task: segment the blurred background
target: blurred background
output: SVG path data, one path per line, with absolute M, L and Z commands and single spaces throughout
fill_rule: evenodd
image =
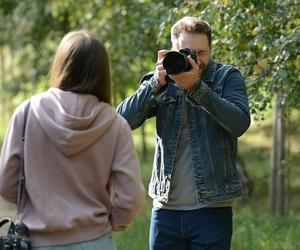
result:
M 231 64 L 238 68 L 244 75 L 250 100 L 252 119 L 251 129 L 239 140 L 239 152 L 238 167 L 243 185 L 243 197 L 234 205 L 234 233 L 232 243 L 232 250 L 293 250 L 300 249 L 300 73 L 300 0 L 294 0 L 225 0 L 205 1 L 111 0 L 0 0 L 0 147 L 3 140 L 9 119 L 17 105 L 32 95 L 47 89 L 49 85 L 49 70 L 56 49 L 62 37 L 71 30 L 86 29 L 104 43 L 110 56 L 114 103 L 115 107 L 138 88 L 140 77 L 155 68 L 157 49 L 170 49 L 170 27 L 180 18 L 187 15 L 200 16 L 211 24 L 213 31 L 213 57 L 225 64 Z M 143 250 L 148 249 L 149 220 L 151 211 L 151 201 L 148 197 L 145 206 L 128 232 L 114 234 L 118 249 Z M 139 156 L 145 187 L 149 182 L 153 158 L 155 135 L 155 120 L 151 119 L 140 128 L 133 132 L 135 144 Z M 14 217 L 15 207 L 0 199 L 0 217 L 9 216 Z

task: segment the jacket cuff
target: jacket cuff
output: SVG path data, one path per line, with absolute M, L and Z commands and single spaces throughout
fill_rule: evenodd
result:
M 149 83 L 152 88 L 154 95 L 158 94 L 159 91 L 161 87 L 159 81 L 157 79 L 156 80 L 154 76 L 152 76 L 149 82 Z

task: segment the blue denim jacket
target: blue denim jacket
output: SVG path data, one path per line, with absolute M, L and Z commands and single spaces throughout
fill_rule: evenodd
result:
M 134 94 L 126 99 L 118 106 L 117 111 L 126 118 L 132 129 L 138 128 L 147 118 L 156 116 L 156 146 L 151 181 L 149 187 L 149 196 L 167 203 L 175 157 L 183 116 L 183 102 L 186 102 L 192 153 L 192 165 L 198 201 L 200 204 L 231 199 L 240 195 L 241 191 L 239 176 L 235 165 L 237 149 L 237 137 L 241 136 L 248 128 L 250 124 L 250 118 L 248 100 L 245 84 L 241 73 L 236 69 L 228 65 L 223 65 L 211 59 L 204 77 L 198 84 L 194 91 L 187 91 L 173 83 L 169 83 L 159 90 L 159 84 L 150 73 L 142 78 L 140 87 Z

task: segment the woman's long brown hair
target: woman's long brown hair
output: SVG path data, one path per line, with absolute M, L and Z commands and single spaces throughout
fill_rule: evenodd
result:
M 85 31 L 74 31 L 65 35 L 60 44 L 54 58 L 51 71 L 51 86 L 64 90 L 84 94 L 90 94 L 94 95 L 101 101 L 111 104 L 111 86 L 110 77 L 109 58 L 104 45 Z

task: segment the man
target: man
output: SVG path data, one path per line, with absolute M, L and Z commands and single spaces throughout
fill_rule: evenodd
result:
M 238 70 L 230 66 L 218 63 L 211 58 L 211 29 L 208 23 L 196 17 L 185 17 L 174 24 L 171 30 L 172 51 L 187 48 L 194 50 L 197 55 L 197 62 L 188 56 L 191 70 L 166 77 L 167 73 L 161 62 L 168 51 L 164 50 L 158 51 L 158 59 L 154 74 L 149 74 L 143 77 L 139 89 L 119 105 L 117 111 L 126 118 L 132 129 L 138 128 L 147 118 L 156 116 L 156 148 L 151 181 L 149 187 L 149 194 L 153 199 L 153 206 L 150 230 L 150 250 L 175 250 L 196 249 L 223 250 L 230 249 L 232 230 L 232 203 L 234 198 L 240 196 L 241 190 L 238 174 L 235 164 L 237 149 L 237 137 L 241 136 L 248 128 L 250 124 L 249 105 L 243 78 Z

